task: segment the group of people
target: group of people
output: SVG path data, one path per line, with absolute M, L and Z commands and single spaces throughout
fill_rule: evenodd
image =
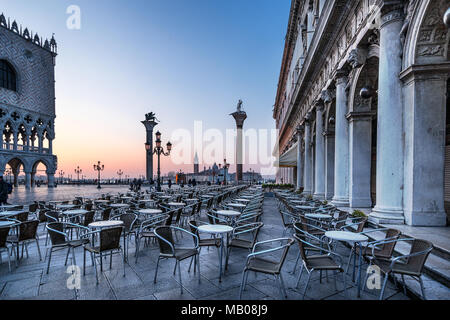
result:
M 142 180 L 141 179 L 137 179 L 135 178 L 132 182 L 131 180 L 130 187 L 131 191 L 137 192 L 141 190 L 142 182 Z

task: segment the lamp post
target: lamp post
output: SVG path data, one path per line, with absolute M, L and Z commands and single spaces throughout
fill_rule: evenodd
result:
M 93 165 L 94 171 L 98 171 L 98 184 L 97 188 L 100 189 L 101 189 L 100 180 L 100 172 L 104 170 L 104 164 L 103 166 L 99 160 L 98 163 L 99 164 L 95 164 Z
M 224 185 L 227 185 L 227 171 L 230 166 L 230 164 L 226 162 L 226 159 L 224 159 L 223 170 L 224 168 Z
M 172 148 L 172 145 L 169 141 L 166 146 L 167 148 L 167 153 L 166 153 L 161 145 L 161 134 L 158 130 L 155 134 L 156 138 L 155 142 L 156 146 L 154 149 L 152 154 L 156 154 L 158 156 L 157 169 L 157 191 L 160 192 L 161 190 L 161 181 L 160 162 L 160 155 L 169 156 Z M 145 145 L 147 152 L 151 151 L 151 144 L 147 142 Z
M 63 183 L 63 179 L 65 172 L 62 170 L 61 169 L 59 173 L 60 177 L 60 183 L 62 184 Z
M 78 168 L 80 167 L 78 165 L 77 167 L 74 171 L 77 175 L 77 183 L 79 186 L 80 182 L 80 174 L 82 173 L 82 169 Z
M 121 177 L 123 174 L 123 172 L 120 168 L 118 172 L 117 173 L 117 174 L 119 177 L 119 185 L 121 182 Z

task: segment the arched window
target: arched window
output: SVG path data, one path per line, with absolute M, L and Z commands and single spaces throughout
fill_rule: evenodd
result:
M 0 60 L 0 87 L 10 90 L 16 91 L 16 74 L 13 68 L 8 62 L 4 60 Z

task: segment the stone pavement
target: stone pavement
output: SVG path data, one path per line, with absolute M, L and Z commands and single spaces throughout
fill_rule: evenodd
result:
M 0 299 L 84 300 L 143 299 L 189 299 L 236 300 L 239 296 L 239 289 L 247 251 L 237 249 L 232 251 L 228 269 L 221 283 L 218 279 L 218 257 L 216 249 L 203 248 L 201 254 L 201 284 L 198 283 L 198 275 L 188 271 L 189 259 L 181 263 L 184 293 L 180 294 L 178 275 L 173 275 L 174 260 L 161 260 L 157 284 L 152 283 L 159 251 L 157 244 L 153 243 L 142 249 L 137 265 L 134 256 L 134 241 L 130 241 L 129 261 L 126 265 L 126 277 L 123 277 L 121 257 L 115 254 L 111 271 L 108 263 L 104 263 L 104 272 L 99 274 L 99 284 L 96 285 L 94 268 L 91 264 L 90 257 L 87 255 L 86 276 L 80 276 L 80 289 L 69 289 L 67 284 L 71 274 L 64 265 L 65 250 L 53 254 L 49 275 L 46 274 L 46 262 L 39 260 L 35 243 L 29 245 L 29 258 L 24 257 L 20 262 L 19 266 L 9 273 L 5 254 L 3 254 L 3 261 L 0 265 Z M 356 299 L 356 287 L 350 280 L 350 275 L 347 276 L 347 297 L 343 294 L 342 276 L 338 277 L 336 292 L 332 277 L 327 281 L 325 277 L 320 284 L 318 271 L 312 278 L 305 299 L 341 299 Z M 250 273 L 246 289 L 243 294 L 243 299 L 249 300 L 280 299 L 279 289 L 275 280 L 269 276 Z M 260 233 L 259 240 L 274 239 L 282 236 L 283 229 L 274 197 L 265 197 L 263 220 L 265 224 Z M 296 280 L 299 270 L 298 265 L 295 275 L 291 274 L 299 249 L 295 243 L 290 250 L 282 273 L 289 299 L 301 299 L 307 276 L 304 272 L 299 288 L 295 288 Z M 384 296 L 390 299 L 409 299 L 402 293 L 397 291 L 390 282 Z M 377 299 L 380 290 L 367 290 L 371 293 L 363 292 L 361 299 Z M 45 234 L 40 226 L 40 243 L 43 258 L 45 254 Z M 75 253 L 78 266 L 82 269 L 82 249 L 78 248 Z M 347 256 L 350 250 L 341 244 L 339 251 Z M 180 241 L 187 242 L 193 241 L 185 236 Z

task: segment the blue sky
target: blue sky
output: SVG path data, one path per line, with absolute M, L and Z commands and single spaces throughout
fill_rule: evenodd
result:
M 158 126 L 165 143 L 175 128 L 193 129 L 194 120 L 202 120 L 204 129 L 215 128 L 223 130 L 234 128 L 234 120 L 228 115 L 235 110 L 238 99 L 242 99 L 248 116 L 245 127 L 258 129 L 275 127 L 272 115 L 289 14 L 290 0 L 131 0 L 85 0 L 81 1 L 49 0 L 1 0 L 0 11 L 43 37 L 50 37 L 54 33 L 59 46 L 56 70 L 56 138 L 54 146 L 60 168 L 70 173 L 79 164 L 89 176 L 96 174 L 90 167 L 98 160 L 104 161 L 106 174 L 112 176 L 119 168 L 132 176 L 144 173 L 145 165 L 144 149 L 145 131 L 141 123 L 146 112 L 154 111 L 161 122 Z M 70 30 L 66 27 L 67 9 L 72 4 L 81 8 L 81 30 Z M 163 172 L 180 168 L 190 171 L 191 166 L 175 166 L 166 158 L 163 163 Z

